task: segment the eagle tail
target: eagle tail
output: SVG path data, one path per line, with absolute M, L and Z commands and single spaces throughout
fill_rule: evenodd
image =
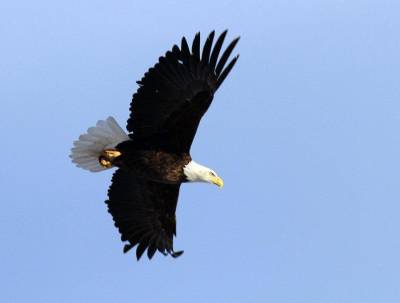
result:
M 105 120 L 99 120 L 95 126 L 88 129 L 86 133 L 81 135 L 77 141 L 74 141 L 74 145 L 71 149 L 70 159 L 79 167 L 92 172 L 98 172 L 110 168 L 100 165 L 99 158 L 105 149 L 111 149 L 123 141 L 130 140 L 129 136 L 125 132 L 118 124 L 113 117 L 109 117 Z

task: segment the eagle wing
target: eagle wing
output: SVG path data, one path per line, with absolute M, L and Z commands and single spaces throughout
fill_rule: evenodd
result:
M 136 254 L 138 261 L 147 248 L 147 254 L 150 260 L 157 250 L 165 255 L 169 254 L 176 257 L 183 253 L 173 251 L 173 236 L 176 235 L 176 228 L 175 213 L 179 192 L 180 184 L 166 184 L 158 183 L 139 178 L 137 178 L 133 173 L 119 168 L 113 175 L 112 182 L 108 192 L 109 199 L 106 202 L 109 212 L 112 216 L 116 227 L 118 228 L 121 235 L 121 240 L 130 242 L 124 248 L 125 253 L 137 245 Z
M 196 34 L 190 51 L 186 38 L 183 36 L 180 48 L 176 45 L 162 57 L 154 67 L 150 68 L 141 80 L 137 82 L 140 86 L 134 95 L 130 107 L 131 113 L 127 123 L 127 130 L 132 133 L 130 137 L 148 148 L 155 148 L 159 147 L 174 152 L 189 152 L 193 140 L 199 124 L 200 120 L 211 104 L 214 94 L 225 79 L 237 61 L 238 56 L 234 57 L 226 66 L 226 64 L 239 38 L 233 40 L 219 58 L 219 56 L 227 31 L 223 32 L 217 39 L 213 47 L 214 31 L 208 36 L 201 52 L 200 51 L 200 33 Z

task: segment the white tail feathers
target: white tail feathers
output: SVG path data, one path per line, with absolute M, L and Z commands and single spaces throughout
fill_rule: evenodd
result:
M 99 120 L 95 127 L 91 127 L 88 129 L 86 134 L 82 134 L 77 141 L 74 141 L 74 145 L 71 151 L 70 157 L 75 165 L 91 172 L 99 172 L 107 169 L 99 164 L 99 157 L 104 149 L 113 148 L 120 143 L 130 139 L 123 129 L 120 127 L 113 117 L 109 117 L 105 120 Z

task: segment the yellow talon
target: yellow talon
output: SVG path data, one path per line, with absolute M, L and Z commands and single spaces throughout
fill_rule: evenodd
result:
M 103 151 L 99 157 L 99 161 L 100 165 L 106 168 L 111 168 L 113 165 L 113 160 L 120 156 L 121 154 L 122 153 L 118 151 L 113 149 L 107 149 Z

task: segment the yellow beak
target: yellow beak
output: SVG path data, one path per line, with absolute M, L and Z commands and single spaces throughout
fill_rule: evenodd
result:
M 212 177 L 211 182 L 212 180 L 212 183 L 216 185 L 221 188 L 222 188 L 224 184 L 223 180 L 219 177 Z

